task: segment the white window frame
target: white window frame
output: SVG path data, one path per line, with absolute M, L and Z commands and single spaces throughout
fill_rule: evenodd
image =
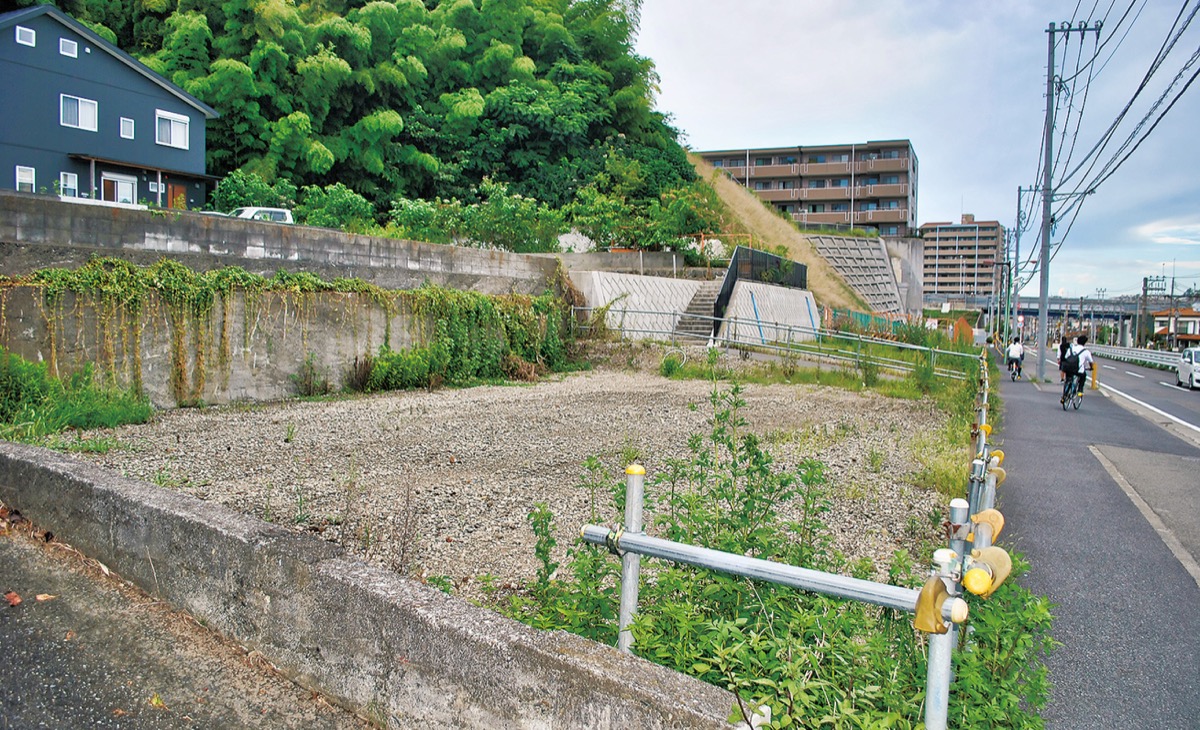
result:
M 184 115 L 177 114 L 159 109 L 155 110 L 155 140 L 157 144 L 184 150 L 190 149 L 190 118 Z M 164 141 L 162 138 L 160 124 L 163 119 L 173 123 L 169 127 L 172 131 L 170 139 Z M 175 138 L 176 123 L 182 124 L 183 128 L 182 141 Z
M 115 183 L 124 183 L 132 186 L 132 193 L 131 198 L 128 202 L 136 205 L 138 196 L 137 183 L 137 177 L 133 176 L 109 172 L 103 172 L 101 176 L 100 196 L 103 200 L 103 182 L 109 179 Z M 119 200 L 109 201 L 112 202 L 124 202 Z
M 97 132 L 98 110 L 98 104 L 96 101 L 70 95 L 66 94 L 60 94 L 60 124 L 66 127 L 84 130 L 84 131 Z M 65 106 L 68 99 L 76 101 L 78 105 L 79 124 L 70 124 L 66 121 Z M 85 121 L 83 111 L 85 104 L 90 104 L 92 109 L 91 126 L 86 126 L 82 123 Z
M 77 173 L 67 172 L 60 172 L 59 189 L 59 194 L 66 197 L 79 197 L 78 181 L 78 177 Z
M 125 117 L 121 117 L 119 122 L 120 126 L 120 137 L 124 139 L 135 139 L 135 123 L 133 119 Z M 128 135 L 126 132 L 126 126 L 128 123 Z
M 34 29 L 18 25 L 15 28 L 15 39 L 18 44 L 34 47 L 36 46 L 36 32 Z
M 78 43 L 74 40 L 67 38 L 59 38 L 59 53 L 62 55 L 73 58 L 78 58 Z
M 20 192 L 36 192 L 36 170 L 32 167 L 17 165 L 15 171 L 15 189 Z M 22 179 L 23 173 L 27 174 L 29 190 L 22 190 Z

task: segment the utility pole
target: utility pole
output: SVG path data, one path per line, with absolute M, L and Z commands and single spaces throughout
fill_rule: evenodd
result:
M 1055 43 L 1057 34 L 1065 34 L 1069 39 L 1070 33 L 1077 32 L 1082 35 L 1089 30 L 1095 30 L 1098 39 L 1101 26 L 1099 21 L 1092 26 L 1082 20 L 1076 27 L 1065 21 L 1059 26 L 1051 22 L 1047 28 L 1048 48 L 1044 160 L 1042 188 L 1043 201 L 1040 258 L 1039 337 L 1039 352 L 1048 345 L 1048 337 L 1050 240 L 1054 221 L 1052 209 L 1053 197 L 1053 161 L 1054 117 L 1058 79 L 1055 73 Z M 1046 358 L 1039 355 L 1037 374 L 1039 380 L 1045 380 Z

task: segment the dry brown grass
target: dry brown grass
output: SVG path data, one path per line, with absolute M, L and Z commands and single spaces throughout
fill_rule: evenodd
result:
M 869 307 L 848 285 L 826 260 L 821 257 L 807 238 L 795 227 L 763 205 L 759 198 L 695 155 L 689 154 L 689 158 L 699 175 L 710 183 L 736 220 L 732 227 L 733 232 L 752 234 L 756 247 L 770 249 L 781 245 L 788 251 L 789 257 L 807 266 L 809 287 L 818 303 L 826 306 L 870 311 Z

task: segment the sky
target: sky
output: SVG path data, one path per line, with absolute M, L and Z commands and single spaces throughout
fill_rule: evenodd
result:
M 1096 33 L 1058 35 L 1056 73 L 1061 80 L 1055 135 L 1055 191 L 1085 190 L 1179 73 L 1178 92 L 1200 67 L 1200 13 L 1153 75 L 1103 151 L 1089 155 L 1135 93 L 1184 6 L 1183 19 L 1200 8 L 1198 0 L 674 0 L 642 0 L 636 51 L 653 61 L 659 78 L 656 104 L 694 150 L 851 143 L 910 138 L 919 161 L 918 222 L 959 221 L 963 212 L 1013 228 L 1017 219 L 1018 187 L 1041 187 L 1040 167 L 1045 113 L 1048 24 L 1102 20 L 1099 60 L 1078 74 L 1075 69 L 1096 55 Z M 1198 78 L 1122 165 L 1085 198 L 1068 233 L 1066 213 L 1050 239 L 1060 246 L 1050 263 L 1050 294 L 1077 298 L 1140 294 L 1143 276 L 1164 276 L 1180 290 L 1200 285 L 1200 82 Z M 1022 237 L 1022 258 L 1037 247 L 1041 223 L 1041 198 L 1027 193 L 1021 198 L 1034 220 Z M 1021 295 L 1038 296 L 1040 278 L 1033 274 Z

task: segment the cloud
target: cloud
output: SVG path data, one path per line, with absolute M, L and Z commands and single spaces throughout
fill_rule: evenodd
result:
M 1152 243 L 1160 245 L 1185 246 L 1200 246 L 1200 221 L 1192 220 L 1169 219 L 1167 220 L 1155 221 L 1136 227 L 1133 232 L 1138 236 Z

